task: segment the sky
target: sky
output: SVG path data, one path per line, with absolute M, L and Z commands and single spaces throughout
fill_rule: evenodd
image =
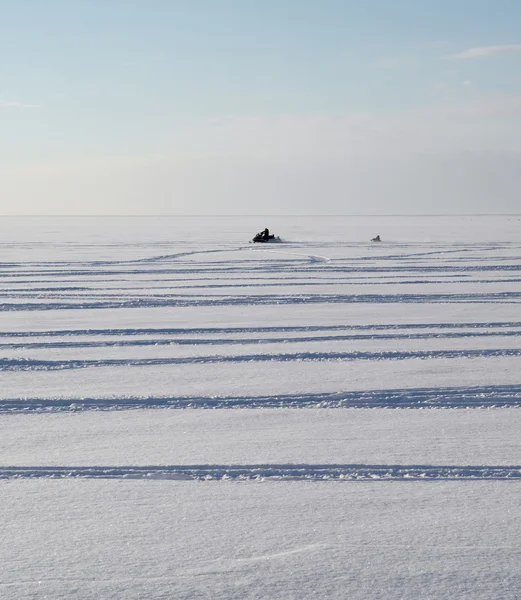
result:
M 67 214 L 285 214 L 390 214 L 521 213 L 521 2 L 517 0 L 161 0 L 0 0 L 0 214 L 46 215 Z

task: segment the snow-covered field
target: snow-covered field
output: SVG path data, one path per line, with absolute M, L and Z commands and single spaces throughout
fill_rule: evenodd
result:
M 246 599 L 521 599 L 521 218 L 517 216 L 470 216 L 466 217 L 292 217 L 4 218 L 0 224 L 0 485 L 1 503 L 0 598 Z M 279 244 L 253 245 L 247 240 L 266 226 L 285 241 Z M 381 244 L 369 242 L 378 232 Z

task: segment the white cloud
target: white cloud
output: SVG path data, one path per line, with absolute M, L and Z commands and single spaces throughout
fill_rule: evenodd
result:
M 501 54 L 521 53 L 521 44 L 513 44 L 509 45 L 497 45 L 476 47 L 470 48 L 460 53 L 459 53 L 442 57 L 445 60 L 469 60 L 479 58 L 483 58 Z

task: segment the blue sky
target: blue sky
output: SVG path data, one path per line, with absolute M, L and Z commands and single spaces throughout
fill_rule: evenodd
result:
M 0 26 L 0 186 L 0 214 L 168 213 L 179 214 L 247 213 L 316 214 L 475 212 L 519 212 L 517 194 L 521 181 L 521 7 L 519 0 L 277 0 L 20 0 L 2 3 Z

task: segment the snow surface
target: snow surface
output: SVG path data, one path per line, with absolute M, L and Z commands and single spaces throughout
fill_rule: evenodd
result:
M 521 427 L 521 221 L 519 216 L 446 217 L 6 218 L 0 224 L 0 480 L 3 519 L 0 564 L 0 598 L 159 598 L 508 599 L 521 597 L 520 539 Z M 285 243 L 257 246 L 247 241 L 266 225 Z M 367 241 L 379 233 L 381 244 Z

